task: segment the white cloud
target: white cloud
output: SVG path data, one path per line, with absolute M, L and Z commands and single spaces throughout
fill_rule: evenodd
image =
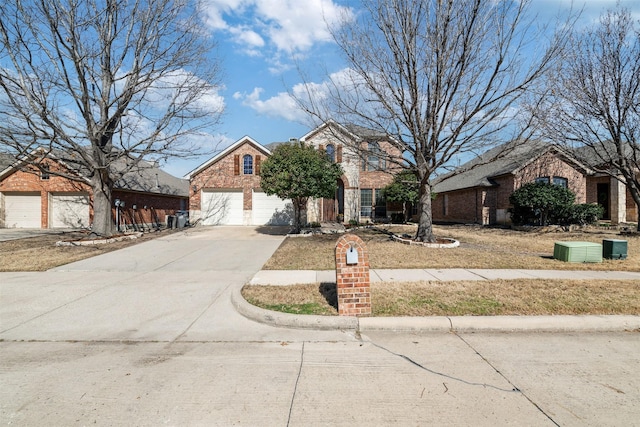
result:
M 313 82 L 305 83 L 300 83 L 293 86 L 291 93 L 281 92 L 267 99 L 261 99 L 265 89 L 258 87 L 254 88 L 252 92 L 248 94 L 238 92 L 234 93 L 233 98 L 242 102 L 242 104 L 249 107 L 260 114 L 272 117 L 279 117 L 287 120 L 299 122 L 307 121 L 308 117 L 299 104 L 298 100 L 304 103 L 310 102 L 320 104 L 329 97 L 329 92 L 332 90 L 349 91 L 354 85 L 355 79 L 359 78 L 350 69 L 346 68 L 330 75 L 329 80 L 318 83 Z
M 259 99 L 265 89 L 256 87 L 250 94 L 243 94 L 236 92 L 233 96 L 234 98 L 242 101 L 242 104 L 251 108 L 260 114 L 272 117 L 280 117 L 292 121 L 299 121 L 304 118 L 304 113 L 297 104 L 296 100 L 287 93 L 283 92 L 278 93 L 276 96 L 263 100 Z
M 351 16 L 351 9 L 337 4 L 334 0 L 205 0 L 202 7 L 205 22 L 212 30 L 223 30 L 231 34 L 234 42 L 239 45 L 245 47 L 245 52 L 255 55 L 256 49 L 267 45 L 277 51 L 291 54 L 309 50 L 314 44 L 331 40 L 327 25 L 336 24 L 343 15 Z

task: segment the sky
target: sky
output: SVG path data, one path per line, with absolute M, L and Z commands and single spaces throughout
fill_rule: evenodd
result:
M 246 135 L 264 145 L 301 137 L 311 130 L 308 120 L 287 94 L 295 90 L 302 84 L 301 70 L 308 74 L 313 83 L 322 83 L 323 74 L 315 70 L 326 70 L 331 73 L 338 72 L 345 68 L 327 30 L 327 23 L 335 24 L 342 14 L 357 14 L 359 7 L 359 0 L 203 0 L 201 15 L 204 28 L 217 42 L 217 50 L 212 53 L 221 64 L 223 71 L 218 96 L 224 103 L 225 112 L 208 149 L 222 150 Z M 550 21 L 559 13 L 565 12 L 573 5 L 574 9 L 584 8 L 578 25 L 586 25 L 596 22 L 602 12 L 615 6 L 616 0 L 532 0 L 531 9 L 541 22 Z M 172 160 L 161 167 L 170 174 L 182 177 L 209 159 L 210 155 L 188 160 Z M 621 0 L 622 4 L 633 12 L 635 19 L 640 19 L 640 1 Z

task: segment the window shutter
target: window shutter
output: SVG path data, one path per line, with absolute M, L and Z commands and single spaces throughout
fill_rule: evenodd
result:
M 318 149 L 319 149 L 320 152 L 323 152 L 324 150 L 324 145 L 322 144 L 320 144 Z
M 238 155 L 234 155 L 234 175 L 239 175 L 240 173 L 240 156 Z
M 337 163 L 341 163 L 342 161 L 342 146 L 340 145 L 338 146 L 337 147 L 337 152 L 336 159 Z
M 258 175 L 260 174 L 261 156 L 260 155 L 256 155 L 255 158 L 255 174 Z

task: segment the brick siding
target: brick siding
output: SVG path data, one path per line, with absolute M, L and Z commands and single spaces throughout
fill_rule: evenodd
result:
M 366 316 L 371 314 L 371 303 L 369 261 L 368 251 L 365 246 L 363 241 L 357 236 L 352 234 L 348 234 L 343 236 L 337 241 L 335 249 L 338 307 L 339 316 Z M 346 260 L 347 252 L 352 247 L 358 251 L 358 262 L 354 265 L 348 265 Z

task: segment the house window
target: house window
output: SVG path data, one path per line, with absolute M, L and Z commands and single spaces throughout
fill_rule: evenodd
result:
M 243 158 L 243 173 L 246 175 L 252 175 L 253 173 L 253 158 L 252 156 L 247 154 Z
M 361 189 L 360 194 L 360 206 L 361 204 L 360 214 L 361 218 L 369 218 L 372 216 L 373 198 L 373 189 Z
M 540 177 L 536 178 L 535 182 L 538 183 L 542 183 L 547 184 L 552 183 L 552 184 L 561 186 L 565 188 L 569 187 L 568 186 L 568 179 L 563 177 L 555 176 L 551 177 Z
M 549 184 L 550 182 L 550 181 L 549 177 L 539 177 L 535 179 L 535 182 L 538 183 L 545 184 Z
M 387 214 L 386 203 L 386 198 L 382 189 L 375 189 L 375 201 L 374 216 L 377 218 L 386 218 Z
M 563 177 L 554 176 L 553 179 L 553 184 L 561 186 L 565 188 L 569 187 L 568 186 L 568 179 Z
M 43 165 L 41 165 L 41 167 L 40 176 L 41 180 L 49 180 L 50 178 L 50 172 L 48 163 Z
M 326 147 L 326 153 L 332 163 L 336 162 L 335 161 L 335 149 L 334 145 L 330 144 L 329 143 Z
M 367 147 L 366 160 L 364 163 L 363 168 L 364 171 L 369 171 L 384 170 L 386 165 L 384 159 L 381 159 L 381 150 L 378 143 L 374 142 L 370 142 Z

